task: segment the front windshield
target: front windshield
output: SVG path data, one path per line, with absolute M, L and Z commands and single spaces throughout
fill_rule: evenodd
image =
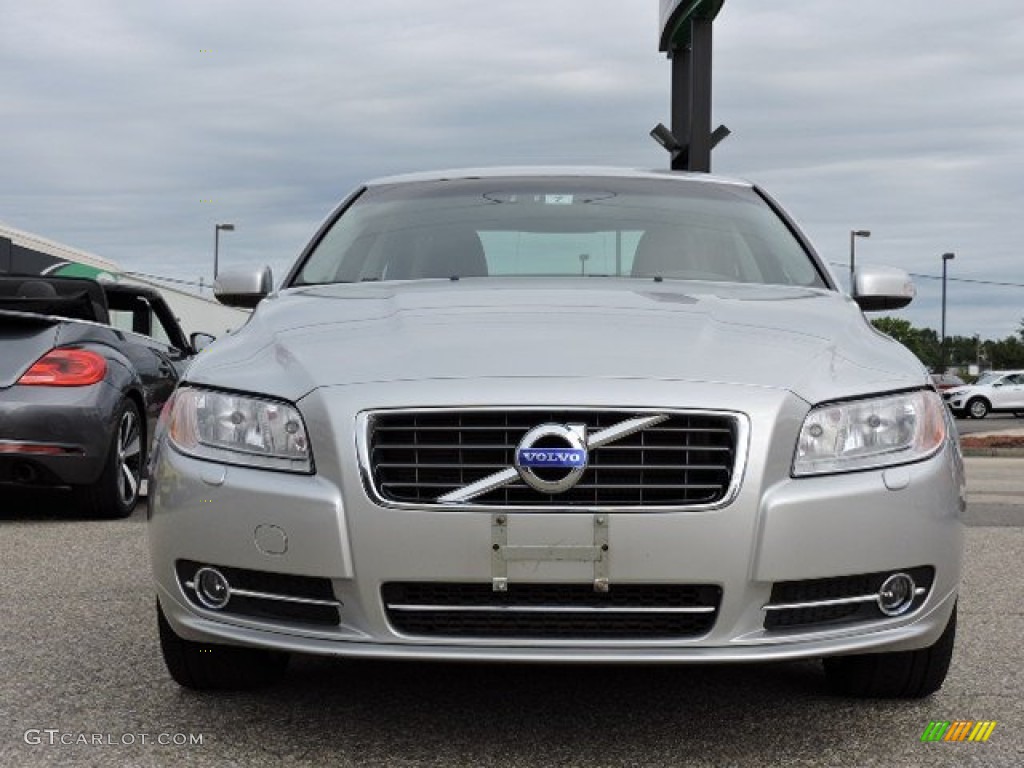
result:
M 978 386 L 986 385 L 990 385 L 1002 378 L 1003 374 L 990 372 L 984 372 L 978 379 L 975 384 Z
M 824 287 L 825 281 L 808 253 L 775 211 L 752 188 L 700 181 L 583 177 L 474 179 L 396 184 L 369 188 L 333 223 L 298 271 L 291 285 L 435 278 L 532 276 L 555 277 L 597 276 L 701 280 Z

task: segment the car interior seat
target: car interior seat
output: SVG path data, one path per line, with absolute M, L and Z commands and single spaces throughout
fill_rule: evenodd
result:
M 19 282 L 14 299 L 19 304 L 17 308 L 23 311 L 54 315 L 109 324 L 109 313 L 105 293 L 100 285 L 94 281 L 71 278 L 62 278 L 48 281 L 28 279 Z
M 27 280 L 18 285 L 17 295 L 22 298 L 43 298 L 56 297 L 58 294 L 57 290 L 49 283 L 38 280 Z
M 413 279 L 487 276 L 488 269 L 482 244 L 476 232 L 469 228 L 446 227 L 427 230 L 417 230 L 409 233 L 400 257 L 389 262 L 386 279 Z
M 630 273 L 635 277 L 650 277 L 659 276 L 673 278 L 730 281 L 744 281 L 742 270 L 727 240 L 728 234 L 706 229 L 683 227 L 662 227 L 646 231 L 639 240 Z

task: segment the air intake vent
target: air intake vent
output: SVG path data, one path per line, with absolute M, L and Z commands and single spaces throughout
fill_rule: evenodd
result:
M 335 598 L 331 583 L 328 579 L 209 565 L 180 559 L 176 564 L 177 574 L 186 596 L 198 607 L 205 607 L 197 591 L 196 574 L 205 568 L 215 568 L 227 582 L 227 601 L 220 609 L 227 614 L 299 624 L 334 626 L 339 624 L 341 603 Z
M 880 606 L 881 596 L 888 579 L 895 574 L 904 574 L 912 580 L 916 588 L 915 593 L 909 596 L 905 613 L 913 612 L 924 603 L 934 578 L 934 568 L 922 566 L 903 570 L 799 581 L 777 582 L 773 585 L 770 603 L 765 606 L 765 628 L 769 630 L 800 629 L 824 627 L 883 619 L 894 614 L 886 614 Z
M 609 592 L 596 592 L 591 584 L 546 584 L 510 583 L 507 592 L 494 592 L 490 583 L 450 583 L 415 582 L 384 584 L 381 590 L 388 618 L 396 630 L 405 634 L 435 637 L 483 637 L 561 639 L 625 639 L 688 638 L 706 634 L 714 625 L 722 593 L 719 587 L 711 585 L 629 584 L 612 586 Z

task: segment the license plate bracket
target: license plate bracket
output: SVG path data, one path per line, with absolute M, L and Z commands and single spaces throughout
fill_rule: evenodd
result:
M 504 513 L 493 513 L 491 517 L 491 556 L 492 588 L 494 592 L 508 592 L 508 562 L 544 562 L 561 561 L 593 563 L 593 587 L 596 592 L 608 592 L 610 587 L 609 574 L 610 546 L 608 516 L 604 514 L 592 514 L 592 544 L 537 544 L 515 545 L 508 543 L 509 516 Z

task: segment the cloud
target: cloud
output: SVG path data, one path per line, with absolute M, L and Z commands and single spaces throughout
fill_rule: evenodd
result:
M 668 159 L 646 132 L 669 117 L 669 63 L 657 50 L 657 0 L 518 0 L 514 4 L 458 0 L 352 2 L 243 0 L 149 4 L 120 0 L 41 0 L 6 8 L 0 31 L 0 157 L 6 181 L 0 195 L 0 220 L 118 261 L 127 267 L 191 280 L 211 270 L 214 223 L 235 222 L 237 231 L 222 236 L 222 264 L 269 263 L 282 273 L 324 215 L 360 180 L 396 172 L 467 165 L 586 163 L 663 167 Z M 1024 80 L 1024 19 L 1014 0 L 982 0 L 976 4 L 865 0 L 859 3 L 727 0 L 715 27 L 714 113 L 734 131 L 714 153 L 715 171 L 755 179 L 789 208 L 829 261 L 846 262 L 850 228 L 869 228 L 874 237 L 857 245 L 865 263 L 883 263 L 934 276 L 941 271 L 940 253 L 956 251 L 955 273 L 963 277 L 1024 282 L 1019 262 L 1024 223 L 1018 212 L 1024 168 Z M 959 290 L 956 309 L 986 337 L 1013 333 L 1023 313 L 1019 289 Z M 936 326 L 932 288 L 924 284 L 907 318 Z

